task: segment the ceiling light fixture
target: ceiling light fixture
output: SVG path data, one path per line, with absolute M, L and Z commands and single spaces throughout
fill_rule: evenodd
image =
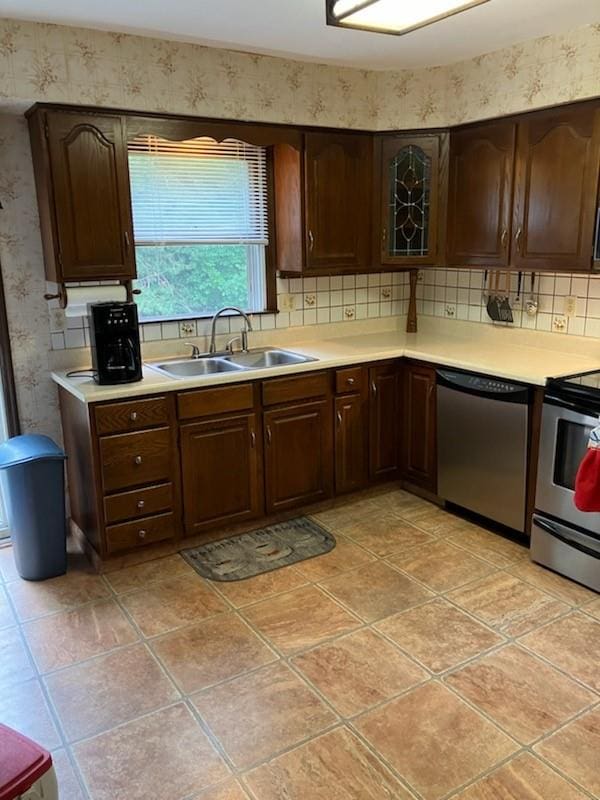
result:
M 401 35 L 430 24 L 489 1 L 490 0 L 409 0 L 348 0 L 326 0 L 327 25 L 392 34 Z

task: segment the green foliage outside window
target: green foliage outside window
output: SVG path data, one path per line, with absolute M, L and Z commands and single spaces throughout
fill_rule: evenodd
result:
M 209 316 L 222 306 L 233 305 L 246 310 L 249 306 L 247 250 L 246 245 L 212 244 L 196 245 L 136 246 L 137 271 L 138 275 L 137 286 L 143 292 L 136 297 L 140 319 L 157 317 L 174 318 L 180 316 Z

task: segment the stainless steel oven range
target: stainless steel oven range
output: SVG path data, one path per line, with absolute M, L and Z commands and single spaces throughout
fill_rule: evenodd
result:
M 543 406 L 535 506 L 531 537 L 531 554 L 532 560 L 600 592 L 600 513 L 588 513 L 577 510 L 574 501 L 574 487 L 577 470 L 586 452 L 588 439 L 592 429 L 600 424 L 600 372 L 593 372 L 552 380 L 548 383 Z

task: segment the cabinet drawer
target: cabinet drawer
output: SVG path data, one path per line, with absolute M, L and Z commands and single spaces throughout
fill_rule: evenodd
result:
M 177 394 L 177 401 L 178 415 L 179 419 L 191 419 L 209 415 L 215 415 L 252 409 L 254 404 L 253 399 L 253 384 L 243 384 L 241 385 L 225 386 Z
M 160 428 L 147 431 L 104 437 L 100 439 L 100 456 L 103 486 L 105 492 L 148 483 L 157 483 L 170 480 L 172 467 L 171 446 L 171 434 L 169 428 Z
M 262 394 L 263 404 L 266 406 L 312 398 L 318 398 L 328 394 L 330 385 L 328 373 L 322 372 L 318 373 L 311 373 L 289 378 L 282 378 L 265 381 L 262 386 Z
M 365 373 L 362 367 L 349 367 L 336 370 L 335 375 L 335 390 L 337 394 L 361 392 L 365 385 Z
M 170 510 L 173 504 L 173 488 L 171 482 L 158 485 L 120 493 L 109 496 L 104 499 L 105 516 L 107 524 L 149 515 Z
M 106 527 L 106 540 L 108 554 L 123 550 L 142 546 L 174 538 L 175 532 L 175 522 L 173 513 L 167 513 L 154 516 L 141 518 L 139 520 Z
M 149 427 L 168 424 L 169 417 L 166 397 L 158 397 L 149 399 L 135 400 L 96 406 L 95 411 L 96 428 L 98 436 L 115 433 L 139 430 Z

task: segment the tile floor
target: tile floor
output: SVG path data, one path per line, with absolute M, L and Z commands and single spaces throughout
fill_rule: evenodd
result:
M 63 800 L 437 800 L 582 800 L 600 796 L 600 600 L 596 594 L 529 563 L 526 549 L 394 488 L 378 495 L 349 501 L 314 516 L 337 536 L 338 548 L 324 556 L 240 583 L 210 583 L 199 577 L 177 554 L 101 576 L 77 562 L 66 576 L 38 584 L 18 580 L 10 549 L 0 549 L 0 719 L 52 749 Z

